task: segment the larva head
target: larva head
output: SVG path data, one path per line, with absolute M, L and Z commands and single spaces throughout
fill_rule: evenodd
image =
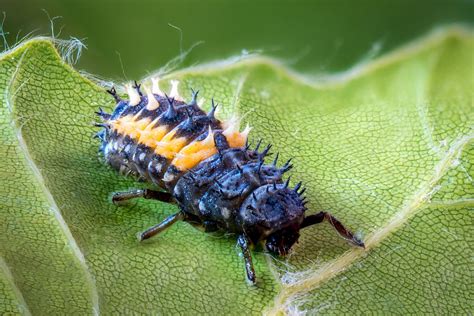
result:
M 258 188 L 251 194 L 246 199 L 241 206 L 240 213 L 245 233 L 255 242 L 265 240 L 267 249 L 273 253 L 281 255 L 286 255 L 297 240 L 298 240 L 300 227 L 304 218 L 304 213 L 306 209 L 303 201 L 297 189 L 291 189 L 285 184 L 268 184 Z

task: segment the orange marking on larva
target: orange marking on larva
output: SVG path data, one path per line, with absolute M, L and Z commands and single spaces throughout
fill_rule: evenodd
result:
M 176 132 L 176 128 L 165 135 L 161 140 L 156 142 L 155 153 L 168 159 L 173 159 L 178 152 L 185 146 L 188 141 L 185 137 L 174 138 Z
M 173 158 L 175 153 L 179 151 L 185 144 L 185 138 L 172 139 L 176 132 L 174 130 L 170 132 L 167 126 L 158 126 L 154 127 L 158 121 L 159 117 L 152 121 L 150 118 L 144 118 L 137 121 L 139 114 L 134 115 L 128 115 L 118 119 L 112 123 L 113 128 L 120 134 L 128 136 L 137 142 L 145 145 L 155 150 L 159 154 L 169 159 Z
M 151 123 L 141 132 L 140 137 L 138 140 L 138 142 L 147 146 L 153 149 L 155 149 L 157 145 L 156 146 L 156 142 L 161 140 L 168 132 L 168 130 L 167 126 L 158 126 L 153 128 L 149 127 L 154 123 Z
M 243 133 L 239 132 L 239 127 L 240 119 L 234 115 L 230 120 L 223 122 L 224 130 L 222 134 L 225 136 L 230 147 L 240 147 L 244 146 L 247 139 L 248 134 L 251 128 L 247 126 Z
M 126 115 L 128 116 L 121 117 L 114 121 L 113 122 L 112 124 L 113 128 L 117 133 L 121 134 L 125 134 L 126 129 L 127 129 L 130 124 L 130 119 L 131 121 L 132 117 L 131 115 Z
M 141 134 L 149 124 L 150 123 L 150 119 L 149 118 L 145 118 L 135 122 L 135 127 L 134 125 L 136 136 L 135 134 L 133 138 L 138 140 L 141 136 Z
M 184 171 L 192 168 L 198 164 L 202 161 L 208 158 L 217 153 L 213 137 L 213 133 L 210 131 L 208 135 L 204 140 L 200 141 L 194 141 L 182 148 L 173 160 L 172 163 L 178 170 Z
M 114 129 L 120 134 L 128 136 L 133 139 L 139 139 L 141 133 L 150 122 L 150 118 L 145 118 L 137 121 L 137 116 L 127 115 L 115 121 L 113 124 Z
M 155 126 L 159 121 L 159 116 L 152 121 L 147 117 L 139 120 L 140 112 L 134 115 L 128 115 L 118 119 L 112 123 L 113 128 L 120 134 L 128 136 L 138 143 L 143 144 L 154 150 L 155 154 L 159 155 L 167 159 L 172 160 L 172 164 L 179 170 L 183 171 L 191 169 L 204 160 L 217 153 L 217 150 L 214 143 L 214 133 L 209 129 L 208 135 L 203 141 L 193 141 L 189 143 L 190 140 L 185 137 L 175 138 L 177 127 L 170 131 L 167 125 Z M 226 138 L 231 148 L 244 147 L 250 128 L 248 127 L 242 132 L 238 132 L 238 121 L 236 118 L 222 124 L 227 127 L 222 133 Z
M 242 147 L 245 145 L 247 138 L 243 133 L 238 132 L 234 132 L 228 133 L 224 132 L 223 134 L 226 138 L 228 142 L 230 147 L 234 148 L 238 147 Z

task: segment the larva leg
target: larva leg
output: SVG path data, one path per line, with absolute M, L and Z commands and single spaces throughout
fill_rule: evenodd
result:
M 122 192 L 117 192 L 113 194 L 112 199 L 113 204 L 119 204 L 125 201 L 136 198 L 141 198 L 158 200 L 158 201 L 170 203 L 174 203 L 172 195 L 166 192 L 157 191 L 146 189 L 136 189 L 128 191 Z
M 244 235 L 239 235 L 237 241 L 242 251 L 243 257 L 244 257 L 246 273 L 247 274 L 247 278 L 254 286 L 256 282 L 256 280 L 255 273 L 252 261 L 252 259 L 249 247 L 249 243 L 247 237 Z
M 320 213 L 308 216 L 304 218 L 301 228 L 302 228 L 320 223 L 326 219 L 334 228 L 341 236 L 353 244 L 357 246 L 365 248 L 364 243 L 360 240 L 337 219 L 328 212 L 320 212 Z
M 156 225 L 149 228 L 143 232 L 138 234 L 138 239 L 141 241 L 148 239 L 162 232 L 171 226 L 178 221 L 183 220 L 184 218 L 184 213 L 182 212 L 178 212 L 168 217 L 160 223 Z

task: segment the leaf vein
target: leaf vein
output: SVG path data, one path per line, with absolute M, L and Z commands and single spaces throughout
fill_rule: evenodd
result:
M 14 292 L 15 295 L 18 300 L 20 307 L 24 313 L 24 315 L 31 315 L 31 313 L 27 304 L 21 292 L 17 286 L 9 268 L 4 260 L 2 256 L 0 256 L 0 269 L 6 277 L 6 278 Z

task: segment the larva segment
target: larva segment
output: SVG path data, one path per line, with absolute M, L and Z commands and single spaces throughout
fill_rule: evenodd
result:
M 112 126 L 115 131 L 120 134 L 128 136 L 133 139 L 140 139 L 141 134 L 146 128 L 150 123 L 150 118 L 137 119 L 137 115 L 127 115 L 120 118 L 114 122 L 112 122 Z
M 168 129 L 167 126 L 155 126 L 156 122 L 156 120 L 154 120 L 154 121 L 144 128 L 144 130 L 142 131 L 138 140 L 139 143 L 147 146 L 152 149 L 155 149 L 157 141 L 159 141 L 168 133 Z
M 161 140 L 156 142 L 156 146 L 154 149 L 155 154 L 159 155 L 166 158 L 170 160 L 174 158 L 176 154 L 185 146 L 188 141 L 185 137 L 175 137 L 176 133 L 176 128 L 165 135 Z
M 173 160 L 171 164 L 181 171 L 184 171 L 192 168 L 202 161 L 208 158 L 217 153 L 214 141 L 214 136 L 213 132 L 210 127 L 206 138 L 202 140 L 195 140 L 186 146 L 182 148 Z

